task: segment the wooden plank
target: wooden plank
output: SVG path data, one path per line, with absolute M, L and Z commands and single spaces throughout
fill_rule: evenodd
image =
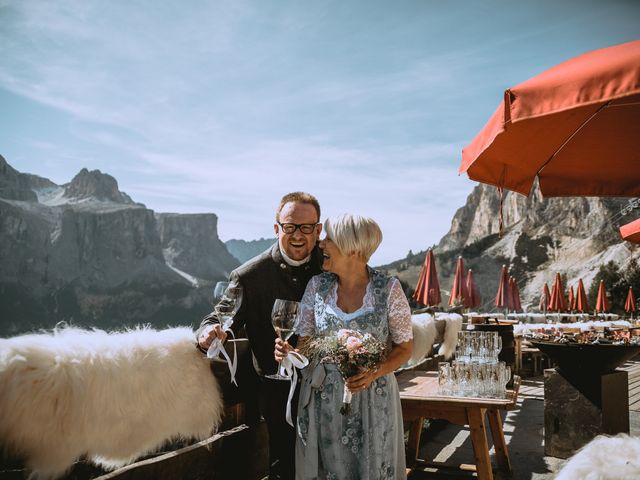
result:
M 263 478 L 268 473 L 268 446 L 266 424 L 263 422 L 254 426 L 243 425 L 215 435 L 201 442 L 157 457 L 132 464 L 97 478 L 96 480 L 141 480 L 145 479 L 164 480 L 221 480 L 228 479 L 257 480 Z

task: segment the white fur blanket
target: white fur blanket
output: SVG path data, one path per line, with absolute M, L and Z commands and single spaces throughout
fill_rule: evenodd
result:
M 640 438 L 622 434 L 614 437 L 598 436 L 569 459 L 556 478 L 556 480 L 635 480 L 640 478 Z
M 430 313 L 425 313 L 412 315 L 413 345 L 412 355 L 408 362 L 405 364 L 405 368 L 414 366 L 418 364 L 426 357 L 431 354 L 434 343 L 438 340 L 438 330 L 436 326 L 436 321 L 445 321 L 445 327 L 438 353 L 448 359 L 452 357 L 455 352 L 457 340 L 457 335 L 462 326 L 462 316 L 457 314 L 437 313 L 435 319 Z
M 443 355 L 447 361 L 454 355 L 457 343 L 458 332 L 461 330 L 463 318 L 461 315 L 454 313 L 444 313 L 436 312 L 436 320 L 444 320 L 446 324 L 443 342 L 441 343 L 438 354 Z
M 175 328 L 158 331 L 146 328 L 119 333 L 63 328 L 48 334 L 33 334 L 0 340 L 0 449 L 26 459 L 26 464 L 38 478 L 51 478 L 63 474 L 79 457 L 84 456 L 105 467 L 112 468 L 128 463 L 145 453 L 155 450 L 168 440 L 183 437 L 202 439 L 208 437 L 219 422 L 224 408 L 218 384 L 211 372 L 208 361 L 194 347 L 194 334 L 190 328 Z

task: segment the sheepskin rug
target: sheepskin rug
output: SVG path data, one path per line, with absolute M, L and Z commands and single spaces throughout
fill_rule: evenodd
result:
M 451 358 L 455 352 L 457 341 L 457 336 L 462 327 L 462 316 L 458 314 L 452 313 L 436 312 L 435 317 L 428 313 L 414 314 L 411 319 L 412 323 L 413 341 L 413 347 L 412 354 L 409 360 L 403 367 L 408 368 L 412 367 L 420 363 L 423 359 L 431 354 L 435 342 L 441 342 L 438 354 L 443 355 L 447 360 Z M 440 338 L 436 322 L 444 322 L 444 332 Z
M 452 313 L 436 313 L 436 321 L 445 320 L 446 324 L 443 341 L 440 346 L 438 353 L 448 360 L 454 355 L 458 339 L 458 333 L 462 328 L 463 318 L 460 314 Z
M 556 478 L 556 480 L 636 480 L 640 478 L 640 438 L 622 434 L 612 437 L 598 436 L 569 459 Z
M 437 330 L 433 316 L 426 313 L 412 315 L 411 319 L 412 323 L 413 341 L 413 345 L 412 354 L 406 366 L 410 367 L 418 364 L 426 357 L 430 354 L 437 335 Z
M 35 478 L 54 478 L 64 473 L 82 455 L 105 468 L 114 468 L 130 462 L 142 455 L 155 450 L 171 439 L 184 438 L 204 439 L 208 437 L 219 423 L 224 408 L 218 384 L 211 372 L 208 360 L 195 348 L 193 330 L 181 327 L 157 331 L 146 327 L 119 333 L 110 333 L 69 328 L 56 329 L 51 333 L 25 335 L 7 339 L 0 339 L 0 448 L 9 454 L 22 457 Z

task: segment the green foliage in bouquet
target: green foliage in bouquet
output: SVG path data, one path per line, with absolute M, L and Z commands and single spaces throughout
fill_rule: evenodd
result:
M 386 344 L 368 333 L 364 334 L 353 330 L 341 329 L 333 335 L 313 337 L 308 348 L 313 355 L 319 357 L 321 363 L 335 364 L 344 380 L 363 371 L 374 369 L 386 357 Z M 345 396 L 341 410 L 342 415 L 350 413 L 350 394 Z

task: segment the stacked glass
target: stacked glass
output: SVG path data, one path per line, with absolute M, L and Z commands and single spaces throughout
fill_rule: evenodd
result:
M 506 385 L 511 378 L 510 367 L 503 362 L 498 360 L 498 355 L 502 348 L 502 339 L 497 332 L 486 332 L 462 331 L 458 334 L 458 342 L 456 348 L 456 358 L 450 363 L 440 361 L 438 375 L 439 394 L 451 396 L 495 398 L 506 398 Z

